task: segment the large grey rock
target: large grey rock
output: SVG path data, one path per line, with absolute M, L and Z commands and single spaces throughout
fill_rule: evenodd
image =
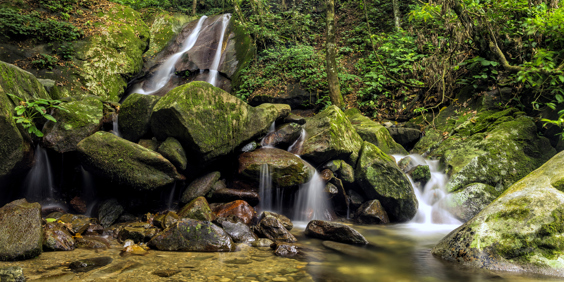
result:
M 23 260 L 33 258 L 39 256 L 42 252 L 43 233 L 41 223 L 41 206 L 37 203 L 29 203 L 24 199 L 20 199 L 7 204 L 0 209 L 0 243 L 0 261 Z
M 215 252 L 232 251 L 234 248 L 234 244 L 231 238 L 221 228 L 210 222 L 190 219 L 183 219 L 161 232 L 151 239 L 148 244 L 151 247 L 159 250 L 174 251 L 186 251 L 191 252 L 195 251 L 206 252 Z
M 257 227 L 257 231 L 263 236 L 274 241 L 295 242 L 297 241 L 296 237 L 288 231 L 280 221 L 274 216 L 263 216 L 259 223 Z

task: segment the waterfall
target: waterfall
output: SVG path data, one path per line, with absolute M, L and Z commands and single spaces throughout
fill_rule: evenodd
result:
M 174 198 L 176 189 L 176 182 L 173 183 L 170 193 L 168 197 L 167 205 L 167 209 L 170 210 L 172 209 L 173 203 Z
M 306 138 L 306 133 L 305 129 L 302 129 L 301 133 L 298 139 L 288 148 L 288 152 L 292 153 L 296 155 L 300 155 L 301 154 L 302 146 Z
M 262 164 L 260 168 L 260 181 L 259 186 L 260 208 L 263 211 L 273 211 L 272 190 L 272 181 L 270 173 L 268 164 Z
M 222 22 L 222 28 L 220 38 L 214 59 L 210 68 L 209 73 L 208 83 L 213 84 L 211 85 L 216 86 L 217 79 L 220 60 L 221 60 L 221 56 L 222 50 L 225 31 L 227 27 L 227 25 L 231 17 L 231 15 L 230 14 L 226 14 L 221 17 L 223 17 Z
M 25 198 L 29 201 L 41 201 L 48 200 L 45 202 L 52 202 L 56 199 L 54 197 L 55 191 L 52 171 L 48 155 L 45 149 L 38 145 L 37 144 L 35 151 L 33 166 L 27 175 L 24 181 L 23 186 L 25 193 Z
M 180 59 L 183 54 L 191 49 L 195 44 L 198 38 L 204 22 L 207 16 L 202 16 L 194 29 L 182 44 L 182 49 L 178 52 L 169 57 L 157 70 L 152 77 L 145 81 L 141 87 L 140 85 L 131 93 L 151 94 L 159 90 L 165 86 L 169 81 L 171 77 L 175 72 L 175 66 L 176 62 Z
M 294 220 L 301 221 L 307 221 L 316 219 L 321 220 L 331 220 L 331 216 L 329 214 L 329 202 L 325 190 L 325 183 L 318 172 L 316 171 L 312 178 L 308 182 L 301 185 L 300 186 L 295 202 L 294 209 L 295 213 L 294 216 Z
M 273 134 L 275 133 L 275 120 L 271 125 L 269 129 L 269 131 L 266 136 L 262 139 L 260 143 L 262 147 L 271 147 L 269 137 Z
M 119 137 L 121 137 L 120 130 L 119 132 L 118 119 L 118 115 L 119 114 L 115 113 L 112 115 L 112 119 L 113 129 L 112 127 L 113 134 Z

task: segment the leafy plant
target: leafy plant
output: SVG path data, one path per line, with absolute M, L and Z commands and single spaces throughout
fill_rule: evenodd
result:
M 40 69 L 48 69 L 52 70 L 58 61 L 59 60 L 55 57 L 45 54 L 39 54 L 37 60 L 33 60 L 32 63 L 35 66 Z
M 39 99 L 31 100 L 26 98 L 25 100 L 15 95 L 8 93 L 8 95 L 19 100 L 19 105 L 15 107 L 16 114 L 13 118 L 15 122 L 22 125 L 24 129 L 27 129 L 30 134 L 33 133 L 38 137 L 42 137 L 43 133 L 37 128 L 34 120 L 41 117 L 54 122 L 57 122 L 55 118 L 51 115 L 47 113 L 47 109 L 57 109 L 62 110 L 68 112 L 68 110 L 58 106 L 62 102 L 58 100 Z
M 29 38 L 34 38 L 40 41 L 48 42 L 51 41 L 72 41 L 80 38 L 84 35 L 83 31 L 72 24 L 67 22 L 61 22 L 50 19 L 43 20 L 37 11 L 33 11 L 27 15 L 14 9 L 6 8 L 0 8 L 0 34 L 9 39 L 14 39 L 21 40 Z

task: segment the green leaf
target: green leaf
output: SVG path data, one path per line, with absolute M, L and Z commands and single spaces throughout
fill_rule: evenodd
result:
M 55 118 L 52 116 L 48 114 L 44 114 L 43 116 L 48 120 L 55 122 L 57 122 Z

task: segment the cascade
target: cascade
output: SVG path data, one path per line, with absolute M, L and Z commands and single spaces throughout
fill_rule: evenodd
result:
M 269 131 L 266 136 L 262 139 L 260 143 L 262 147 L 271 147 L 269 137 L 273 134 L 275 133 L 275 120 L 271 125 L 269 129 Z
M 29 201 L 53 202 L 55 200 L 54 196 L 55 190 L 51 166 L 48 155 L 45 149 L 38 144 L 35 150 L 34 160 L 32 169 L 28 172 L 23 185 L 25 193 L 25 198 Z M 46 201 L 42 200 L 46 199 Z
M 222 50 L 225 31 L 227 27 L 227 25 L 232 15 L 228 14 L 224 14 L 222 20 L 222 28 L 220 38 L 214 58 L 214 59 L 210 68 L 209 73 L 210 71 L 209 77 L 207 82 L 213 85 L 214 86 L 216 86 L 217 79 L 220 60 L 221 60 L 221 56 Z
M 273 211 L 272 188 L 272 181 L 270 172 L 268 164 L 262 164 L 260 168 L 260 181 L 259 186 L 260 206 L 261 211 Z
M 113 134 L 119 137 L 121 137 L 120 130 L 119 132 L 118 119 L 118 114 L 116 113 L 112 115 L 112 121 L 113 129 L 112 127 Z
M 325 184 L 319 173 L 316 171 L 312 178 L 308 182 L 301 185 L 300 186 L 295 202 L 294 209 L 295 212 L 293 218 L 298 221 L 307 221 L 316 219 L 321 220 L 330 220 L 332 219 L 329 213 L 329 209 L 330 207 L 328 198 L 325 192 Z
M 300 155 L 303 143 L 306 137 L 306 132 L 303 128 L 298 139 L 288 148 L 288 152 L 292 153 L 299 156 Z

